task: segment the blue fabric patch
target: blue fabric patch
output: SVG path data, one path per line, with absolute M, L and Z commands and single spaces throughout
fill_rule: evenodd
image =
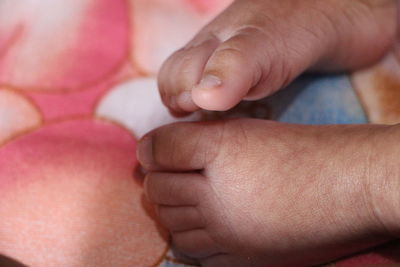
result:
M 317 75 L 304 75 L 299 78 L 289 86 L 270 97 L 265 100 L 271 108 L 272 115 L 272 119 L 288 123 L 311 124 L 358 124 L 367 123 L 367 118 L 353 89 L 347 75 L 327 75 L 323 76 Z

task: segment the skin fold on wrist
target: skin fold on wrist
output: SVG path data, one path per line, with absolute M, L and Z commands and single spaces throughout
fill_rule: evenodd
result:
M 376 218 L 382 225 L 390 236 L 394 238 L 400 237 L 400 145 L 400 124 L 396 125 L 390 126 L 375 126 L 380 128 L 376 136 L 375 140 L 371 141 L 373 143 L 371 147 L 372 150 L 370 159 L 368 168 L 373 169 L 368 173 L 372 176 L 368 178 L 368 190 L 370 193 L 371 207 Z

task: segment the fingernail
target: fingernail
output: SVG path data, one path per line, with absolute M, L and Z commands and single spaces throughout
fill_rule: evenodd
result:
M 177 103 L 184 111 L 191 112 L 197 109 L 198 108 L 196 104 L 193 102 L 192 97 L 191 91 L 184 91 L 180 93 L 177 98 Z
M 212 75 L 205 75 L 201 80 L 198 85 L 195 86 L 196 89 L 213 89 L 219 87 L 222 83 L 221 79 L 219 77 Z
M 143 167 L 143 168 L 147 169 L 151 167 L 153 162 L 153 146 L 152 137 L 150 136 L 144 136 L 139 142 L 137 148 L 137 159 Z

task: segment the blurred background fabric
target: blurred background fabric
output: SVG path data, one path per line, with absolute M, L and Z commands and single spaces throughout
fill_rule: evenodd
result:
M 169 54 L 183 45 L 201 28 L 229 4 L 229 0 L 3 0 L 0 3 L 0 256 L 0 266 L 186 266 L 170 252 L 169 236 L 157 223 L 151 206 L 145 202 L 135 154 L 135 142 L 148 131 L 160 125 L 176 121 L 163 106 L 158 95 L 156 80 L 157 71 Z M 321 76 L 313 75 L 302 76 L 286 89 L 267 99 L 252 103 L 244 102 L 231 111 L 221 113 L 203 112 L 178 120 L 195 120 L 231 117 L 254 117 L 294 123 L 317 124 L 367 123 L 372 110 L 360 101 L 353 84 L 358 88 L 369 84 L 371 70 L 366 74 L 354 76 L 342 75 Z M 382 264 L 400 264 L 400 242 L 394 242 L 333 263 L 329 266 L 351 267 Z

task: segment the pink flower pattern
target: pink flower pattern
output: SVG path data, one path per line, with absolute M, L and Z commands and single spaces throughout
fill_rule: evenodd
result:
M 142 187 L 134 171 L 137 163 L 135 156 L 135 139 L 151 127 L 172 121 L 154 93 L 156 86 L 149 87 L 147 83 L 134 82 L 141 79 L 153 80 L 161 63 L 170 53 L 184 44 L 199 29 L 228 4 L 231 0 L 30 0 L 25 1 L 5 0 L 0 2 L 0 253 L 30 266 L 154 266 L 170 258 L 166 252 L 169 246 L 167 233 L 156 223 L 151 208 L 144 200 Z M 131 114 L 141 114 L 140 103 L 147 103 L 154 108 L 143 113 L 143 118 Z M 138 98 L 121 105 L 127 110 L 120 110 L 120 101 L 128 101 L 131 96 Z M 154 117 L 151 125 L 142 122 Z

